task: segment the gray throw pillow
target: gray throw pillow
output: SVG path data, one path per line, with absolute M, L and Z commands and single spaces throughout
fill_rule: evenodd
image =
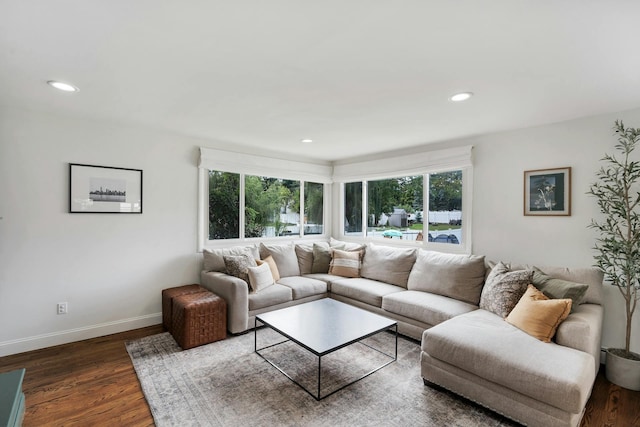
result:
M 247 254 L 253 258 L 256 259 L 260 258 L 258 249 L 256 245 L 250 245 L 252 246 L 240 247 L 241 246 L 235 247 L 211 249 L 207 248 L 203 250 L 204 266 L 204 270 L 209 271 L 226 272 L 225 263 L 223 257 L 226 255 L 238 255 Z
M 578 305 L 582 302 L 589 286 L 590 285 L 554 278 L 546 274 L 537 267 L 533 267 L 533 277 L 532 282 L 535 287 L 546 295 L 549 299 L 565 299 L 570 298 L 572 301 L 572 306 L 571 311 L 573 312 Z
M 481 295 L 479 307 L 495 314 L 502 318 L 506 318 L 519 301 L 524 294 L 528 285 L 532 283 L 533 270 L 524 270 L 510 271 L 507 266 L 500 262 L 492 269 L 485 282 Z
M 313 261 L 312 266 L 311 273 L 328 273 L 331 260 L 331 250 L 328 243 L 313 243 Z
M 242 255 L 226 255 L 223 257 L 226 269 L 226 274 L 234 276 L 239 278 L 245 281 L 250 288 L 250 282 L 248 272 L 248 268 L 257 266 L 255 259 L 248 255 L 244 254 Z

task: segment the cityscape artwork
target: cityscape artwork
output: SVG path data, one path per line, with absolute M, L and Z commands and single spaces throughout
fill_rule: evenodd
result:
M 70 164 L 70 184 L 69 213 L 142 213 L 142 170 L 104 166 L 77 164 Z

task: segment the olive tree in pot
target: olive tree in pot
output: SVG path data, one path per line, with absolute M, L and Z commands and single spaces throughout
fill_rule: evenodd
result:
M 588 194 L 595 196 L 600 212 L 604 215 L 602 221 L 592 220 L 589 227 L 595 229 L 599 232 L 594 248 L 596 265 L 603 271 L 606 281 L 617 287 L 623 297 L 626 317 L 626 335 L 625 348 L 607 349 L 606 376 L 611 382 L 632 390 L 640 390 L 640 355 L 630 351 L 632 320 L 640 295 L 640 162 L 631 157 L 640 140 L 640 129 L 625 128 L 622 121 L 616 121 L 614 128 L 618 141 L 614 148 L 619 152 L 619 157 L 607 154 L 602 160 L 604 164 L 596 174 L 598 180 L 590 186 Z

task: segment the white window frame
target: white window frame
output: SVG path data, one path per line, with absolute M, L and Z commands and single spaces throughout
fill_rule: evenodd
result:
M 379 239 L 366 236 L 367 212 L 368 203 L 367 198 L 367 181 L 383 179 L 390 179 L 407 176 L 423 175 L 423 190 L 424 212 L 428 212 L 429 199 L 428 195 L 429 183 L 429 174 L 458 170 L 462 170 L 462 242 L 458 244 L 428 242 L 428 216 L 423 234 L 425 238 L 422 242 L 394 241 L 384 241 L 396 245 L 417 245 L 427 249 L 431 249 L 445 252 L 470 254 L 472 250 L 472 208 L 473 182 L 472 145 L 441 150 L 427 151 L 420 153 L 367 161 L 343 164 L 334 166 L 333 180 L 340 185 L 338 204 L 339 217 L 337 222 L 336 230 L 341 239 L 348 239 L 365 241 L 379 241 Z M 345 194 L 344 185 L 348 182 L 363 182 L 362 200 L 363 212 L 363 231 L 361 236 L 345 235 L 344 228 L 344 200 Z
M 326 165 L 273 158 L 200 147 L 200 159 L 198 165 L 198 229 L 197 250 L 201 252 L 208 247 L 222 247 L 241 244 L 246 242 L 276 240 L 280 242 L 289 240 L 308 239 L 328 239 L 332 224 L 330 216 L 331 208 L 331 178 L 332 166 Z M 245 214 L 245 208 L 244 179 L 245 175 L 265 176 L 282 179 L 300 181 L 300 201 L 301 219 L 300 234 L 288 237 L 264 238 L 244 238 Z M 240 223 L 239 238 L 231 239 L 209 240 L 209 227 L 208 220 L 209 212 L 209 170 L 214 170 L 240 174 Z M 303 219 L 304 215 L 304 185 L 306 181 L 324 184 L 323 193 L 323 234 L 304 235 Z

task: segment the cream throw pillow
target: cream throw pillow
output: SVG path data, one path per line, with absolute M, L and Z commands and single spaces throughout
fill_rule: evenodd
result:
M 345 251 L 334 249 L 332 251 L 332 258 L 329 269 L 329 274 L 345 277 L 354 278 L 360 277 L 361 262 L 363 251 Z
M 276 263 L 271 255 L 269 255 L 263 260 L 256 259 L 256 264 L 259 266 L 263 264 L 268 264 L 269 267 L 274 281 L 276 281 L 280 280 L 280 276 L 278 268 L 276 264 Z
M 265 262 L 260 265 L 256 267 L 249 267 L 248 272 L 249 280 L 252 292 L 255 293 L 267 288 L 275 283 L 272 274 L 270 267 L 268 263 Z
M 525 293 L 517 304 L 505 320 L 530 335 L 544 342 L 550 342 L 561 322 L 570 314 L 572 303 L 572 299 L 550 299 L 546 296 L 534 286 L 529 284 Z

